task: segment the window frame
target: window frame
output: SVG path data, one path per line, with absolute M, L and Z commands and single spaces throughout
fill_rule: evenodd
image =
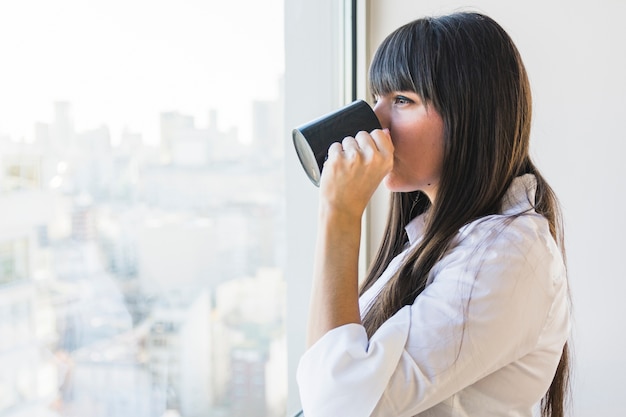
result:
M 364 99 L 368 98 L 366 82 L 367 66 L 369 58 L 366 29 L 368 0 L 321 0 L 314 2 L 303 0 L 289 0 L 285 5 L 285 169 L 287 258 L 285 264 L 285 275 L 287 283 L 287 314 L 286 318 L 288 387 L 287 415 L 291 416 L 301 408 L 296 377 L 297 364 L 306 347 L 306 324 L 309 311 L 309 299 L 313 267 L 313 257 L 317 227 L 318 190 L 307 178 L 296 156 L 291 137 L 291 130 L 296 126 L 329 112 L 358 98 Z M 370 226 L 371 220 L 379 216 L 381 205 L 374 200 L 363 217 L 363 222 L 359 270 L 362 277 L 373 251 L 371 242 L 377 242 Z M 384 200 L 384 193 L 376 192 L 383 195 L 377 199 Z

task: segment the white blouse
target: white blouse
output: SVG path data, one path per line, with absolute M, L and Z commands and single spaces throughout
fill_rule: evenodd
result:
M 570 330 L 566 274 L 561 254 L 550 234 L 546 219 L 532 209 L 536 188 L 535 176 L 528 174 L 514 180 L 504 199 L 502 214 L 485 217 L 461 228 L 448 253 L 431 271 L 426 288 L 411 305 L 404 307 L 382 325 L 369 340 L 363 325 L 349 324 L 330 330 L 304 354 L 300 361 L 296 376 L 305 417 L 356 417 L 377 416 L 392 417 L 531 416 L 550 385 Z M 409 251 L 420 242 L 424 223 L 423 217 L 417 217 L 406 226 L 409 246 L 392 261 L 383 275 L 359 300 L 362 316 L 381 289 L 396 271 Z

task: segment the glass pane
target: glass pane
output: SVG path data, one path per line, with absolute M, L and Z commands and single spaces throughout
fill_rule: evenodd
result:
M 181 417 L 284 416 L 287 384 L 285 331 L 283 133 L 283 1 L 129 0 L 25 0 L 0 4 L 0 185 L 0 413 L 4 417 L 76 416 Z

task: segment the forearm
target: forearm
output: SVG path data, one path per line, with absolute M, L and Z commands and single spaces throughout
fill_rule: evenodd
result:
M 358 301 L 358 262 L 361 227 L 361 218 L 347 213 L 341 213 L 331 209 L 321 209 L 320 214 L 314 268 L 314 273 L 308 327 L 308 346 L 311 346 L 328 331 L 348 323 L 360 323 L 360 315 Z
M 320 183 L 320 200 L 319 221 L 308 328 L 308 345 L 311 346 L 331 329 L 350 323 L 360 323 L 360 316 L 358 300 L 358 262 L 361 227 L 361 218 L 368 202 L 379 184 L 393 166 L 393 146 L 388 130 L 374 130 L 371 135 L 366 132 L 359 132 L 355 138 L 347 137 L 341 143 L 335 143 L 330 146 Z

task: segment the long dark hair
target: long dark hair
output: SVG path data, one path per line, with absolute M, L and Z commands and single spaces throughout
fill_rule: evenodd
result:
M 378 253 L 362 286 L 361 293 L 371 287 L 394 257 L 400 253 L 407 240 L 404 228 L 413 217 L 429 210 L 423 239 L 382 291 L 364 317 L 363 323 L 370 336 L 380 325 L 404 306 L 412 304 L 425 287 L 429 272 L 448 250 L 452 240 L 462 226 L 476 219 L 499 212 L 503 196 L 515 177 L 528 173 L 534 174 L 537 181 L 535 210 L 548 220 L 550 231 L 565 257 L 559 204 L 553 191 L 529 157 L 529 143 L 532 107 L 531 93 L 526 71 L 518 51 L 508 34 L 492 18 L 476 13 L 464 12 L 435 18 L 423 18 L 402 26 L 386 38 L 377 50 L 370 68 L 370 84 L 373 95 L 383 95 L 395 91 L 413 91 L 442 115 L 444 126 L 444 162 L 436 199 L 433 205 L 422 192 L 393 193 L 385 234 Z M 566 344 L 552 384 L 542 401 L 542 416 L 547 417 L 562 417 L 568 390 L 568 348 Z

